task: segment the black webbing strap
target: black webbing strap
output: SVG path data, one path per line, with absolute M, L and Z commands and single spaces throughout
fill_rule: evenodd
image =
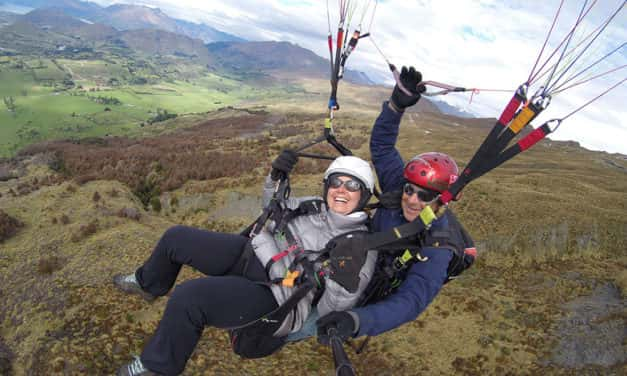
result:
M 299 286 L 297 290 L 282 304 L 274 310 L 251 322 L 240 326 L 228 328 L 232 330 L 239 329 L 244 329 L 244 328 L 252 334 L 263 335 L 270 335 L 274 333 L 266 332 L 269 330 L 276 330 L 276 327 L 266 324 L 273 323 L 281 323 L 293 309 L 295 309 L 301 299 L 305 297 L 314 287 L 314 282 L 308 281 Z
M 323 200 L 315 199 L 314 199 L 301 202 L 296 209 L 282 209 L 281 214 L 279 219 L 275 220 L 276 225 L 272 234 L 284 234 L 288 243 L 288 247 L 270 259 L 265 266 L 266 273 L 270 274 L 270 270 L 274 263 L 286 256 L 297 251 L 302 251 L 295 238 L 287 226 L 294 218 L 305 215 L 317 214 L 321 212 L 322 208 L 325 204 Z
M 250 225 L 243 231 L 240 234 L 251 238 L 259 234 L 269 219 L 277 220 L 282 214 L 282 209 L 281 204 L 289 195 L 290 192 L 289 177 L 282 177 L 278 182 L 274 193 L 269 203 L 263 210 L 261 215 Z
M 276 226 L 273 233 L 284 233 L 287 228 L 288 223 L 297 217 L 305 215 L 319 214 L 322 210 L 323 205 L 325 205 L 325 201 L 318 199 L 311 199 L 313 200 L 302 201 L 296 209 L 283 209 L 280 219 L 276 222 Z
M 425 231 L 430 227 L 431 223 L 435 217 L 435 215 L 428 205 L 423 211 L 427 211 L 431 213 L 432 216 L 422 215 L 417 218 L 413 221 L 393 228 L 390 230 L 383 232 L 376 232 L 367 235 L 368 250 L 377 249 L 383 246 L 388 245 L 408 237 L 419 234 Z
M 282 304 L 274 310 L 251 322 L 240 326 L 230 328 L 231 330 L 244 328 L 252 334 L 263 335 L 270 335 L 274 333 L 267 330 L 276 330 L 276 327 L 266 324 L 275 323 L 281 323 L 293 309 L 295 310 L 299 302 L 311 291 L 320 284 L 314 274 L 313 264 L 305 258 L 298 262 L 303 266 L 305 272 L 300 280 L 296 291 Z

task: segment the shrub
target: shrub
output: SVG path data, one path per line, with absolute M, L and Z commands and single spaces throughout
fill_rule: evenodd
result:
M 52 170 L 58 173 L 64 174 L 67 173 L 67 172 L 63 158 L 62 153 L 58 152 L 54 152 L 52 156 L 48 163 L 48 167 Z
M 161 202 L 159 197 L 158 196 L 154 196 L 150 201 L 150 204 L 153 210 L 157 212 L 160 212 L 162 208 Z
M 156 115 L 152 118 L 148 120 L 148 123 L 151 124 L 164 121 L 169 119 L 176 118 L 178 115 L 175 113 L 169 113 L 167 110 L 163 109 L 158 109 L 157 111 L 157 115 Z
M 94 220 L 89 223 L 89 224 L 85 225 L 81 225 L 81 226 L 78 232 L 73 235 L 71 239 L 73 242 L 77 242 L 96 233 L 98 230 L 98 220 Z
M 65 225 L 69 224 L 70 222 L 70 221 L 69 217 L 65 214 L 63 214 L 59 219 L 62 224 Z
M 243 134 L 254 134 L 262 129 L 267 120 L 267 116 L 261 114 L 212 119 L 180 132 L 144 139 L 131 139 L 120 137 L 102 139 L 97 143 L 84 141 L 55 141 L 37 145 L 32 145 L 22 150 L 19 155 L 34 155 L 44 151 L 58 153 L 58 160 L 63 161 L 61 170 L 67 172 L 61 178 L 73 178 L 76 183 L 65 189 L 69 192 L 76 189 L 77 184 L 97 179 L 116 180 L 129 186 L 146 208 L 150 206 L 150 200 L 162 192 L 176 189 L 189 180 L 209 180 L 235 176 L 252 171 L 266 164 L 275 156 L 269 148 L 270 141 L 267 137 L 250 140 L 243 140 L 237 137 Z M 157 174 L 158 179 L 147 179 L 153 172 Z
M 13 236 L 18 232 L 19 228 L 23 227 L 23 223 L 16 219 L 10 216 L 1 210 L 0 211 L 0 243 L 8 239 Z
M 37 266 L 37 270 L 39 274 L 49 275 L 53 273 L 53 272 L 62 268 L 62 262 L 60 258 L 56 256 L 52 256 L 40 259 Z
M 170 206 L 172 207 L 174 207 L 178 206 L 179 201 L 177 196 L 175 195 L 173 195 L 170 199 Z
M 139 183 L 137 187 L 133 192 L 140 200 L 144 206 L 144 208 L 148 207 L 154 197 L 158 197 L 160 193 L 160 189 L 155 182 L 148 179 L 146 179 Z
M 101 197 L 98 191 L 94 192 L 94 193 L 92 197 L 92 200 L 95 202 L 99 202 L 101 198 Z

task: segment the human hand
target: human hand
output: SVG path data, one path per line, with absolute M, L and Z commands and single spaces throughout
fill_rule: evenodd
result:
M 413 95 L 409 95 L 396 84 L 392 94 L 390 100 L 396 110 L 402 111 L 411 106 L 417 103 L 421 96 L 421 95 L 426 89 L 424 85 L 417 86 L 422 80 L 422 76 L 420 72 L 416 71 L 414 67 L 406 68 L 408 67 L 403 67 L 400 74 L 400 83 Z
M 334 311 L 320 318 L 316 321 L 318 342 L 324 345 L 329 345 L 330 339 L 328 332 L 330 328 L 336 328 L 336 335 L 343 341 L 353 336 L 357 329 L 356 327 L 356 323 L 352 315 L 347 311 Z
M 272 162 L 271 178 L 276 181 L 283 177 L 287 177 L 293 169 L 295 165 L 298 161 L 298 154 L 293 150 L 287 149 L 282 151 L 280 155 Z
M 462 272 L 471 267 L 475 260 L 475 255 L 466 252 L 462 253 L 453 252 L 453 255 L 447 270 L 448 280 L 454 279 L 459 276 Z

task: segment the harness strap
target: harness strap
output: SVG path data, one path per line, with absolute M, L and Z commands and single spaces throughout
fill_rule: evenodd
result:
M 322 210 L 322 206 L 324 205 L 324 201 L 319 199 L 311 199 L 313 200 L 302 201 L 296 209 L 283 209 L 279 220 L 278 220 L 274 230 L 275 233 L 279 232 L 280 233 L 284 232 L 287 227 L 288 223 L 295 218 L 300 216 L 305 215 L 319 214 Z
M 302 260 L 301 264 L 305 270 L 305 273 L 299 277 L 296 291 L 282 304 L 274 310 L 253 321 L 243 325 L 231 328 L 231 330 L 240 329 L 245 329 L 254 335 L 270 335 L 274 333 L 268 332 L 269 328 L 276 330 L 273 326 L 269 326 L 266 324 L 279 323 L 283 322 L 289 313 L 296 308 L 301 299 L 302 299 L 320 283 L 316 277 L 315 280 L 301 277 L 308 275 L 314 275 L 313 264 L 306 259 Z M 276 281 L 271 281 L 271 283 Z
M 276 223 L 273 233 L 276 234 L 284 234 L 288 242 L 288 246 L 286 249 L 275 255 L 269 260 L 265 266 L 266 272 L 269 276 L 271 267 L 278 261 L 283 258 L 292 253 L 299 251 L 302 253 L 303 251 L 293 235 L 287 226 L 290 221 L 300 216 L 318 214 L 322 211 L 322 206 L 324 205 L 324 201 L 319 199 L 313 199 L 301 202 L 296 209 L 281 209 L 280 218 Z
M 376 249 L 382 246 L 391 244 L 402 239 L 419 234 L 430 228 L 431 224 L 437 217 L 430 206 L 426 206 L 421 212 L 418 218 L 411 222 L 395 227 L 388 231 L 373 233 L 368 235 L 368 245 L 369 249 Z

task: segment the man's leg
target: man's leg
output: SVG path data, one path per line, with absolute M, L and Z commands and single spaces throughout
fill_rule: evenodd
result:
M 246 324 L 277 308 L 277 303 L 269 288 L 238 276 L 222 276 L 218 277 L 207 277 L 186 281 L 175 288 L 169 300 L 163 316 L 155 333 L 143 350 L 141 360 L 145 367 L 152 371 L 167 375 L 175 375 L 182 372 L 198 341 L 205 326 L 228 328 Z

